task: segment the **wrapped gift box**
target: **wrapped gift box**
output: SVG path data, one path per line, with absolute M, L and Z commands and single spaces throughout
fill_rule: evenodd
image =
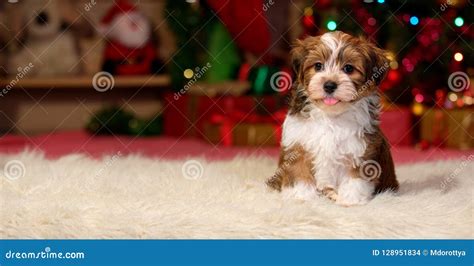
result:
M 219 96 L 195 95 L 185 94 L 178 97 L 174 94 L 169 94 L 165 96 L 165 101 L 163 114 L 164 124 L 164 134 L 169 136 L 182 137 L 198 137 L 206 139 L 205 127 L 211 120 L 215 116 L 227 116 L 235 112 L 247 114 L 266 114 L 274 112 L 280 108 L 283 104 L 278 96 L 264 96 L 260 97 L 246 96 L 239 96 L 223 95 Z
M 227 115 L 215 114 L 205 126 L 205 131 L 206 139 L 215 144 L 221 144 L 227 146 L 274 146 L 279 145 L 281 138 L 281 128 L 286 112 L 285 110 L 281 110 L 274 113 L 269 113 L 265 115 L 260 115 L 252 113 L 247 113 L 235 111 Z
M 431 144 L 437 146 L 461 149 L 467 149 L 474 148 L 474 108 L 466 108 L 464 109 L 455 109 L 451 110 L 441 109 L 430 109 L 421 117 L 421 127 L 420 132 L 422 140 L 427 141 Z
M 281 135 L 279 127 L 269 124 L 259 124 L 241 123 L 229 130 L 223 129 L 223 125 L 207 124 L 205 128 L 205 132 L 207 140 L 215 144 L 219 144 L 227 146 L 279 146 Z

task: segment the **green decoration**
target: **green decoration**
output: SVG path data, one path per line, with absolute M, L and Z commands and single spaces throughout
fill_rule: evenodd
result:
M 216 21 L 212 27 L 209 39 L 208 48 L 209 46 L 208 55 L 209 53 L 208 61 L 211 66 L 207 71 L 205 75 L 205 80 L 209 82 L 217 82 L 235 79 L 239 67 L 241 62 L 237 47 L 231 37 L 224 25 L 220 21 Z
M 89 132 L 100 135 L 114 135 L 112 134 L 121 135 L 148 136 L 161 135 L 163 128 L 162 115 L 157 115 L 150 120 L 137 118 L 133 113 L 125 111 L 119 107 L 109 107 L 100 111 L 90 119 L 86 127 Z
M 164 16 L 167 20 L 169 26 L 175 37 L 176 41 L 177 50 L 168 66 L 174 90 L 180 91 L 188 80 L 183 74 L 186 69 L 194 70 L 198 67 L 205 65 L 206 61 L 206 52 L 203 47 L 206 47 L 207 35 L 212 24 L 209 20 L 217 20 L 213 17 L 210 9 L 202 7 L 199 2 L 191 3 L 184 1 L 168 0 L 166 4 Z
M 274 80 L 272 85 L 271 79 L 273 75 L 277 75 L 282 69 L 272 66 L 264 65 L 262 66 L 258 66 L 251 69 L 248 78 L 252 85 L 251 91 L 254 95 L 258 95 L 275 94 L 279 88 L 272 87 L 278 85 Z

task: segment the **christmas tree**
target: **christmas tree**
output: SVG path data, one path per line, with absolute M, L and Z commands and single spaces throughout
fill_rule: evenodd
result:
M 471 3 L 465 0 L 435 1 L 372 0 L 356 1 L 324 1 L 308 1 L 303 22 L 308 30 L 325 31 L 339 30 L 353 34 L 365 36 L 388 51 L 387 56 L 391 61 L 391 68 L 385 81 L 381 84 L 381 88 L 389 99 L 399 104 L 408 104 L 413 101 L 428 105 L 445 104 L 446 97 L 450 92 L 459 94 L 461 101 L 455 101 L 458 107 L 472 104 L 472 93 L 468 90 L 469 80 L 468 76 L 473 74 L 473 57 L 472 50 L 474 46 L 473 40 L 474 32 L 471 26 L 474 10 Z M 457 82 L 449 76 L 457 72 Z

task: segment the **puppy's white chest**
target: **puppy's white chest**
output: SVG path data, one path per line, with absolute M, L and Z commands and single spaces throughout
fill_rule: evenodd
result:
M 301 145 L 313 158 L 313 168 L 318 186 L 330 186 L 335 188 L 347 177 L 351 168 L 360 164 L 361 158 L 364 154 L 367 146 L 364 136 L 364 125 L 355 120 L 340 118 L 330 118 L 322 116 L 304 119 L 298 116 L 288 115 L 283 126 L 282 144 L 285 148 L 289 148 L 295 145 Z

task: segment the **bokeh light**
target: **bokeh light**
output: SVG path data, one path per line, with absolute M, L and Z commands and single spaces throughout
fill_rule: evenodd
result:
M 376 25 L 376 19 L 372 17 L 368 19 L 368 23 L 371 27 L 372 26 Z
M 456 19 L 455 17 L 454 24 L 458 27 L 460 27 L 464 25 L 464 21 L 462 17 L 457 17 Z
M 409 22 L 410 20 L 410 24 L 415 25 L 416 25 L 420 22 L 419 21 L 418 17 L 414 16 L 411 16 Z
M 459 52 L 458 52 L 454 54 L 454 59 L 459 62 L 463 60 L 463 54 Z
M 187 70 L 184 70 L 183 74 L 185 78 L 189 79 L 193 77 L 194 75 L 194 74 L 193 70 L 189 69 L 185 69 Z
M 421 94 L 417 94 L 415 97 L 415 101 L 419 103 L 422 103 L 424 100 L 424 96 Z
M 448 97 L 450 101 L 455 102 L 458 98 L 458 96 L 454 93 L 450 93 Z
M 331 20 L 331 22 L 330 20 L 327 24 L 327 28 L 332 31 L 336 29 L 337 27 L 337 26 L 336 22 Z

